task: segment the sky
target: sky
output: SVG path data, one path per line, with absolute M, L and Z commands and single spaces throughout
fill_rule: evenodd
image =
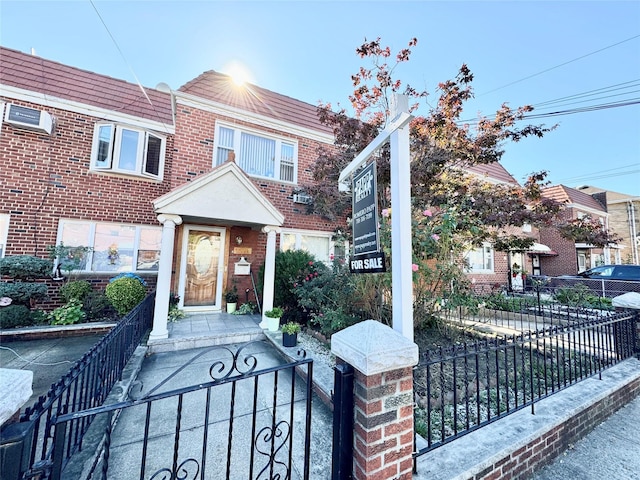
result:
M 396 68 L 396 78 L 431 94 L 416 113 L 425 115 L 437 97 L 438 83 L 454 78 L 463 62 L 473 71 L 475 98 L 466 104 L 462 119 L 474 120 L 479 114 L 490 116 L 505 102 L 512 106 L 533 105 L 540 117 L 528 121 L 558 127 L 544 137 L 506 144 L 502 164 L 521 183 L 529 173 L 545 170 L 551 183 L 570 186 L 591 185 L 640 197 L 640 1 L 296 1 L 134 1 L 94 0 L 58 1 L 0 0 L 0 45 L 63 63 L 153 88 L 163 81 L 174 90 L 207 70 L 229 73 L 232 64 L 241 64 L 251 73 L 250 83 L 316 105 L 320 102 L 349 107 L 348 95 L 352 92 L 351 75 L 371 64 L 354 53 L 364 41 L 379 38 L 395 52 L 405 47 L 413 36 L 419 40 L 409 61 Z

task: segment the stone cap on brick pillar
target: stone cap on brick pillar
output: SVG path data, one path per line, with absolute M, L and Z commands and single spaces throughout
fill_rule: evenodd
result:
M 367 376 L 407 367 L 413 367 L 418 363 L 419 355 L 417 345 L 393 329 L 375 320 L 366 320 L 333 334 L 331 338 L 331 349 L 332 353 L 362 373 Z
M 0 426 L 8 420 L 28 401 L 32 394 L 33 372 L 29 370 L 5 369 L 0 367 Z

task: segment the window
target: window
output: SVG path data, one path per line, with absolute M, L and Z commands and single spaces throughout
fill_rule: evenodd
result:
M 93 170 L 107 171 L 140 176 L 162 180 L 166 143 L 165 138 L 143 130 L 110 123 L 96 124 L 92 150 L 91 165 Z
M 484 246 L 476 248 L 468 252 L 465 258 L 467 262 L 470 273 L 494 273 L 493 252 L 493 248 L 488 245 L 484 245 Z
M 93 272 L 114 272 L 157 271 L 160 253 L 162 227 L 67 220 L 60 220 L 57 243 L 69 247 L 90 247 L 89 251 L 84 254 L 79 267 L 80 271 Z
M 283 231 L 280 236 L 280 248 L 282 251 L 297 250 L 305 250 L 311 254 L 319 261 L 327 263 L 335 256 L 337 258 L 344 258 L 345 252 L 348 246 L 340 244 L 334 244 L 331 233 L 307 231 Z
M 6 251 L 6 242 L 8 234 L 9 220 L 9 215 L 0 214 L 0 258 L 4 258 Z
M 253 176 L 269 178 L 286 182 L 295 183 L 297 178 L 297 150 L 295 142 L 275 137 L 271 137 L 222 125 L 218 125 L 216 129 L 216 145 L 214 151 L 214 165 L 220 165 L 227 160 L 231 152 L 235 152 L 235 160 L 239 167 L 248 174 Z

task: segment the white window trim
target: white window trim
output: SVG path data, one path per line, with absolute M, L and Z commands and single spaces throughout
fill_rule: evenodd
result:
M 467 251 L 465 258 L 472 252 L 480 248 L 484 249 L 489 247 L 491 258 L 491 269 L 474 269 L 472 265 L 469 265 L 467 273 L 472 274 L 491 274 L 495 273 L 495 250 L 491 244 L 487 243 L 483 243 L 483 245 L 479 247 L 472 248 Z
M 294 248 L 296 250 L 301 250 L 302 236 L 312 236 L 324 238 L 328 238 L 329 242 L 329 250 L 327 255 L 329 264 L 335 253 L 335 242 L 333 239 L 334 234 L 332 232 L 311 230 L 287 229 L 282 229 L 280 236 L 287 234 L 288 235 L 296 235 L 296 240 Z M 345 252 L 348 256 L 349 250 L 349 246 L 347 241 L 345 241 Z M 282 242 L 280 242 L 280 248 L 282 252 Z
M 91 154 L 90 170 L 97 172 L 116 174 L 159 181 L 163 181 L 167 140 L 165 136 L 150 130 L 116 122 L 97 122 L 94 127 Z M 135 171 L 120 169 L 115 166 L 116 160 L 120 152 L 122 140 L 122 129 L 130 130 L 137 132 L 143 136 L 143 140 L 139 142 L 136 163 Z M 99 146 L 99 135 L 101 126 L 113 126 L 113 129 L 111 141 L 113 145 L 110 161 L 108 166 L 100 166 L 96 165 Z M 149 134 L 161 140 L 158 175 L 149 174 L 144 171 L 147 150 L 148 138 Z
M 10 219 L 10 214 L 0 214 L 0 217 L 4 219 L 5 223 L 3 228 L 0 228 L 0 243 L 3 247 L 2 248 L 2 252 L 0 252 L 0 258 L 3 258 L 6 254 L 8 233 L 9 229 Z
M 88 245 L 81 245 L 92 249 L 87 253 L 87 257 L 85 263 L 85 268 L 75 271 L 76 273 L 91 274 L 102 274 L 106 273 L 114 275 L 123 272 L 112 270 L 92 270 L 93 259 L 96 227 L 99 225 L 106 225 L 133 227 L 136 229 L 134 236 L 133 256 L 136 261 L 138 258 L 140 247 L 140 233 L 142 228 L 161 230 L 162 226 L 135 224 L 112 222 L 104 222 L 92 220 L 82 220 L 68 219 L 60 218 L 58 224 L 58 229 L 56 239 L 56 245 L 60 245 L 62 238 L 63 228 L 65 224 L 70 224 L 89 225 L 88 240 Z M 130 268 L 132 269 L 126 272 L 147 274 L 156 275 L 158 270 L 137 270 L 137 262 Z M 57 258 L 54 267 L 57 266 Z
M 279 136 L 248 127 L 235 125 L 230 123 L 221 122 L 217 121 L 215 126 L 214 143 L 212 165 L 215 169 L 217 165 L 217 153 L 220 139 L 219 128 L 227 128 L 234 131 L 233 150 L 236 154 L 236 163 L 240 166 L 238 162 L 239 156 L 237 153 L 238 149 L 237 147 L 240 143 L 240 137 L 243 132 L 260 137 L 276 141 L 276 152 L 281 152 L 281 144 L 285 143 L 293 145 L 293 181 L 289 181 L 278 178 L 259 175 L 248 173 L 246 174 L 252 177 L 293 185 L 297 185 L 298 181 L 298 140 L 288 137 Z M 280 172 L 280 157 L 277 157 L 274 167 L 274 172 Z

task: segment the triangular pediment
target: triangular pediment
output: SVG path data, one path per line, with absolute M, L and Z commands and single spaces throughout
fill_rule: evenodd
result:
M 276 209 L 273 205 L 247 177 L 241 169 L 233 162 L 229 161 L 191 182 L 185 184 L 156 199 L 152 203 L 156 214 L 172 214 L 179 215 L 184 218 L 205 219 L 231 224 L 264 226 L 268 225 L 281 226 L 284 221 L 284 215 Z

